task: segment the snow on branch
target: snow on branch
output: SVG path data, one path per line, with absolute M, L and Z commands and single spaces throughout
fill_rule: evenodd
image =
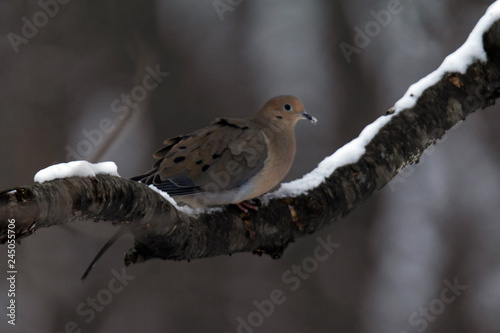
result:
M 8 235 L 8 220 L 15 219 L 16 240 L 28 236 L 38 229 L 81 219 L 110 222 L 123 225 L 135 236 L 135 246 L 125 256 L 126 264 L 153 258 L 185 260 L 241 252 L 253 252 L 279 258 L 289 243 L 302 236 L 312 233 L 346 214 L 388 183 L 406 165 L 416 162 L 426 148 L 437 141 L 447 131 L 474 111 L 493 105 L 500 94 L 500 1 L 491 6 L 472 32 L 464 45 L 446 59 L 436 71 L 412 86 L 401 100 L 385 114 L 364 129 L 358 137 L 321 162 L 315 170 L 298 180 L 282 185 L 280 189 L 261 198 L 261 206 L 258 211 L 246 213 L 231 205 L 215 210 L 194 213 L 177 209 L 167 198 L 143 184 L 118 177 L 110 166 L 88 166 L 88 173 L 49 174 L 38 179 L 48 181 L 0 192 L 0 242 L 5 243 Z
M 374 122 L 370 124 L 361 132 L 359 136 L 339 149 L 332 155 L 324 159 L 316 169 L 302 178 L 289 183 L 283 184 L 278 191 L 268 196 L 270 198 L 292 196 L 311 189 L 317 186 L 336 169 L 341 166 L 357 162 L 364 153 L 367 145 L 385 124 L 389 121 L 402 110 L 414 107 L 417 101 L 425 90 L 434 85 L 448 73 L 464 74 L 468 68 L 473 62 L 478 61 L 484 62 L 487 61 L 487 54 L 483 45 L 483 34 L 490 29 L 493 24 L 500 19 L 500 0 L 490 6 L 484 16 L 480 19 L 464 44 L 453 53 L 446 57 L 440 67 L 411 86 L 400 100 L 393 107 L 390 115 L 380 117 Z

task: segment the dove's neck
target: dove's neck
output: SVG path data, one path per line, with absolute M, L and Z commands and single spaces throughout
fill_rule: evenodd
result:
M 250 119 L 250 121 L 261 127 L 264 133 L 269 146 L 278 153 L 280 158 L 285 158 L 285 162 L 291 160 L 290 165 L 293 160 L 296 145 L 295 140 L 295 133 L 294 129 L 296 121 L 292 122 L 287 119 L 269 118 L 258 116 Z
M 295 132 L 293 127 L 291 128 L 286 127 L 280 132 L 274 132 L 269 144 L 271 149 L 275 150 L 276 154 L 275 155 L 280 159 L 283 166 L 288 166 L 288 170 L 292 164 L 296 150 Z
M 292 125 L 279 128 L 267 128 L 263 129 L 268 142 L 269 156 L 273 157 L 273 161 L 269 161 L 271 169 L 273 169 L 275 174 L 274 177 L 280 181 L 286 176 L 292 165 L 296 150 L 296 144 L 294 128 Z

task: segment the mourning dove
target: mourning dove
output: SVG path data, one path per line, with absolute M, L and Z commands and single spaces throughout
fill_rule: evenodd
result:
M 302 102 L 296 97 L 289 95 L 273 97 L 250 119 L 218 118 L 209 126 L 190 133 L 165 140 L 165 147 L 155 152 L 153 156 L 158 159 L 152 170 L 145 174 L 131 178 L 152 186 L 168 193 L 177 203 L 195 208 L 203 208 L 216 205 L 237 204 L 242 210 L 247 211 L 243 206 L 255 208 L 245 201 L 260 196 L 278 185 L 288 172 L 292 164 L 296 149 L 294 126 L 299 119 L 307 119 L 314 123 L 316 119 L 305 112 Z
M 237 204 L 239 208 L 246 212 L 248 208 L 257 208 L 246 201 L 257 197 L 267 192 L 280 183 L 291 167 L 296 149 L 294 126 L 299 119 L 307 119 L 314 123 L 316 119 L 305 112 L 302 102 L 296 97 L 289 95 L 273 97 L 250 119 L 218 118 L 209 126 L 191 133 L 164 140 L 165 147 L 155 152 L 153 156 L 159 160 L 155 163 L 153 169 L 145 174 L 130 178 L 151 185 L 168 193 L 177 203 L 187 205 L 193 208 L 203 208 L 216 205 Z M 83 281 L 103 253 L 125 232 L 121 227 L 103 247 L 92 261 L 82 277 Z

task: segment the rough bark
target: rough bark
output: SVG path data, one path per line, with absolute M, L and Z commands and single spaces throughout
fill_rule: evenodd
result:
M 493 105 L 500 92 L 500 22 L 496 22 L 483 37 L 485 50 L 488 56 L 487 63 L 476 62 L 470 65 L 465 74 L 449 73 L 423 93 L 413 108 L 403 110 L 392 118 L 367 145 L 365 154 L 355 163 L 338 168 L 320 185 L 307 193 L 294 197 L 274 199 L 257 211 L 243 213 L 234 206 L 227 206 L 219 211 L 191 217 L 178 211 L 157 193 L 140 183 L 117 177 L 102 175 L 90 178 L 69 178 L 21 187 L 0 193 L 0 240 L 3 244 L 7 239 L 8 219 L 15 219 L 15 230 L 18 240 L 31 234 L 40 228 L 82 219 L 125 224 L 135 237 L 135 247 L 125 255 L 126 264 L 153 258 L 184 260 L 241 252 L 251 252 L 270 255 L 274 258 L 279 258 L 289 243 L 302 236 L 312 233 L 346 214 L 387 183 L 406 165 L 417 162 L 424 150 L 443 136 L 446 131 L 475 111 Z

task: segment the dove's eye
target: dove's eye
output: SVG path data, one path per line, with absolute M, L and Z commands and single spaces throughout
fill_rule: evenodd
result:
M 283 105 L 283 110 L 288 111 L 289 111 L 293 110 L 292 106 L 289 104 L 287 103 Z

